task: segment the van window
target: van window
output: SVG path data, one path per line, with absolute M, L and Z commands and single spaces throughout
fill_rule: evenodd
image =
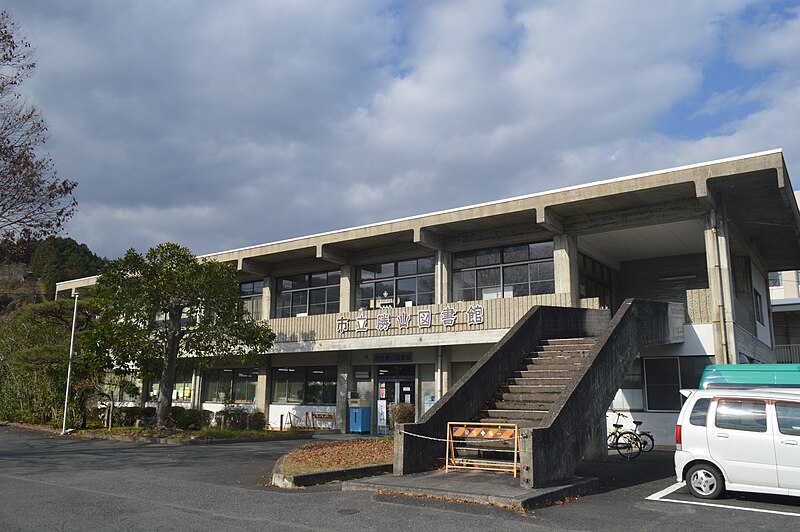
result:
M 764 401 L 745 399 L 719 399 L 716 414 L 716 419 L 715 423 L 717 428 L 757 432 L 766 432 L 766 404 Z
M 690 424 L 698 426 L 706 426 L 708 409 L 711 401 L 711 398 L 700 398 L 694 405 L 690 415 Z
M 790 403 L 778 402 L 776 405 L 776 413 L 780 432 L 785 435 L 800 436 L 800 403 Z

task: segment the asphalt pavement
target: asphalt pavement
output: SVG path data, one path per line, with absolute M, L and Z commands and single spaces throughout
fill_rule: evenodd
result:
M 583 463 L 577 473 L 601 478 L 601 491 L 523 515 L 496 507 L 371 492 L 344 492 L 338 484 L 289 491 L 266 486 L 274 462 L 284 453 L 306 442 L 295 441 L 183 446 L 143 444 L 79 439 L 0 425 L 0 530 L 383 530 L 585 530 L 636 529 L 647 530 L 763 530 L 796 529 L 800 524 L 800 498 L 735 495 L 710 506 L 697 505 L 673 479 L 671 452 L 655 451 L 628 463 L 615 455 L 603 463 Z

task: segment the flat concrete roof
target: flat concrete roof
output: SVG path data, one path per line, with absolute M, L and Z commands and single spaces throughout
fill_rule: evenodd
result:
M 421 249 L 441 249 L 456 251 L 482 245 L 501 245 L 506 242 L 552 238 L 554 234 L 588 235 L 633 227 L 661 224 L 701 218 L 709 211 L 724 205 L 723 216 L 734 223 L 738 235 L 756 248 L 771 272 L 800 267 L 800 216 L 781 149 L 768 151 L 618 178 L 426 214 L 202 255 L 201 258 L 235 263 L 242 274 L 263 275 L 283 274 L 282 265 L 314 271 L 348 263 L 368 263 L 371 256 L 387 250 L 397 254 L 418 254 Z M 94 277 L 57 284 L 58 291 L 94 284 Z

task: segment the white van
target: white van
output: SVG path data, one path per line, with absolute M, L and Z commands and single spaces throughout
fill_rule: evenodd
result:
M 680 390 L 687 398 L 678 417 L 676 432 L 675 468 L 678 481 L 685 481 L 691 493 L 697 497 L 709 499 L 719 497 L 726 490 L 800 496 L 800 389 L 757 389 L 728 389 Z

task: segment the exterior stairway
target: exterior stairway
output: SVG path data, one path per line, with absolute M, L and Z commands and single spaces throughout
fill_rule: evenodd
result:
M 536 428 L 550 411 L 570 381 L 578 375 L 587 355 L 595 344 L 595 338 L 591 337 L 552 339 L 542 340 L 503 383 L 473 421 L 484 423 L 512 423 L 521 428 Z M 456 449 L 456 457 L 507 462 L 512 459 L 513 442 L 468 439 L 461 442 Z
M 575 338 L 573 339 L 553 339 L 543 340 L 502 385 L 475 420 L 486 423 L 513 423 L 521 427 L 536 427 L 546 415 L 571 379 L 575 377 L 583 361 L 595 342 L 595 338 Z
M 533 307 L 457 382 L 415 423 L 395 424 L 394 475 L 402 475 L 425 471 L 432 463 L 455 450 L 455 458 L 504 461 L 509 460 L 508 442 L 489 436 L 489 432 L 459 439 L 458 449 L 447 449 L 443 442 L 450 422 L 464 424 L 468 421 L 511 422 L 519 426 L 519 477 L 521 486 L 529 488 L 553 486 L 570 478 L 595 435 L 604 440 L 600 422 L 633 361 L 643 348 L 658 345 L 682 343 L 684 339 L 685 306 L 677 303 L 634 299 L 626 299 L 612 318 L 608 311 L 570 307 Z

